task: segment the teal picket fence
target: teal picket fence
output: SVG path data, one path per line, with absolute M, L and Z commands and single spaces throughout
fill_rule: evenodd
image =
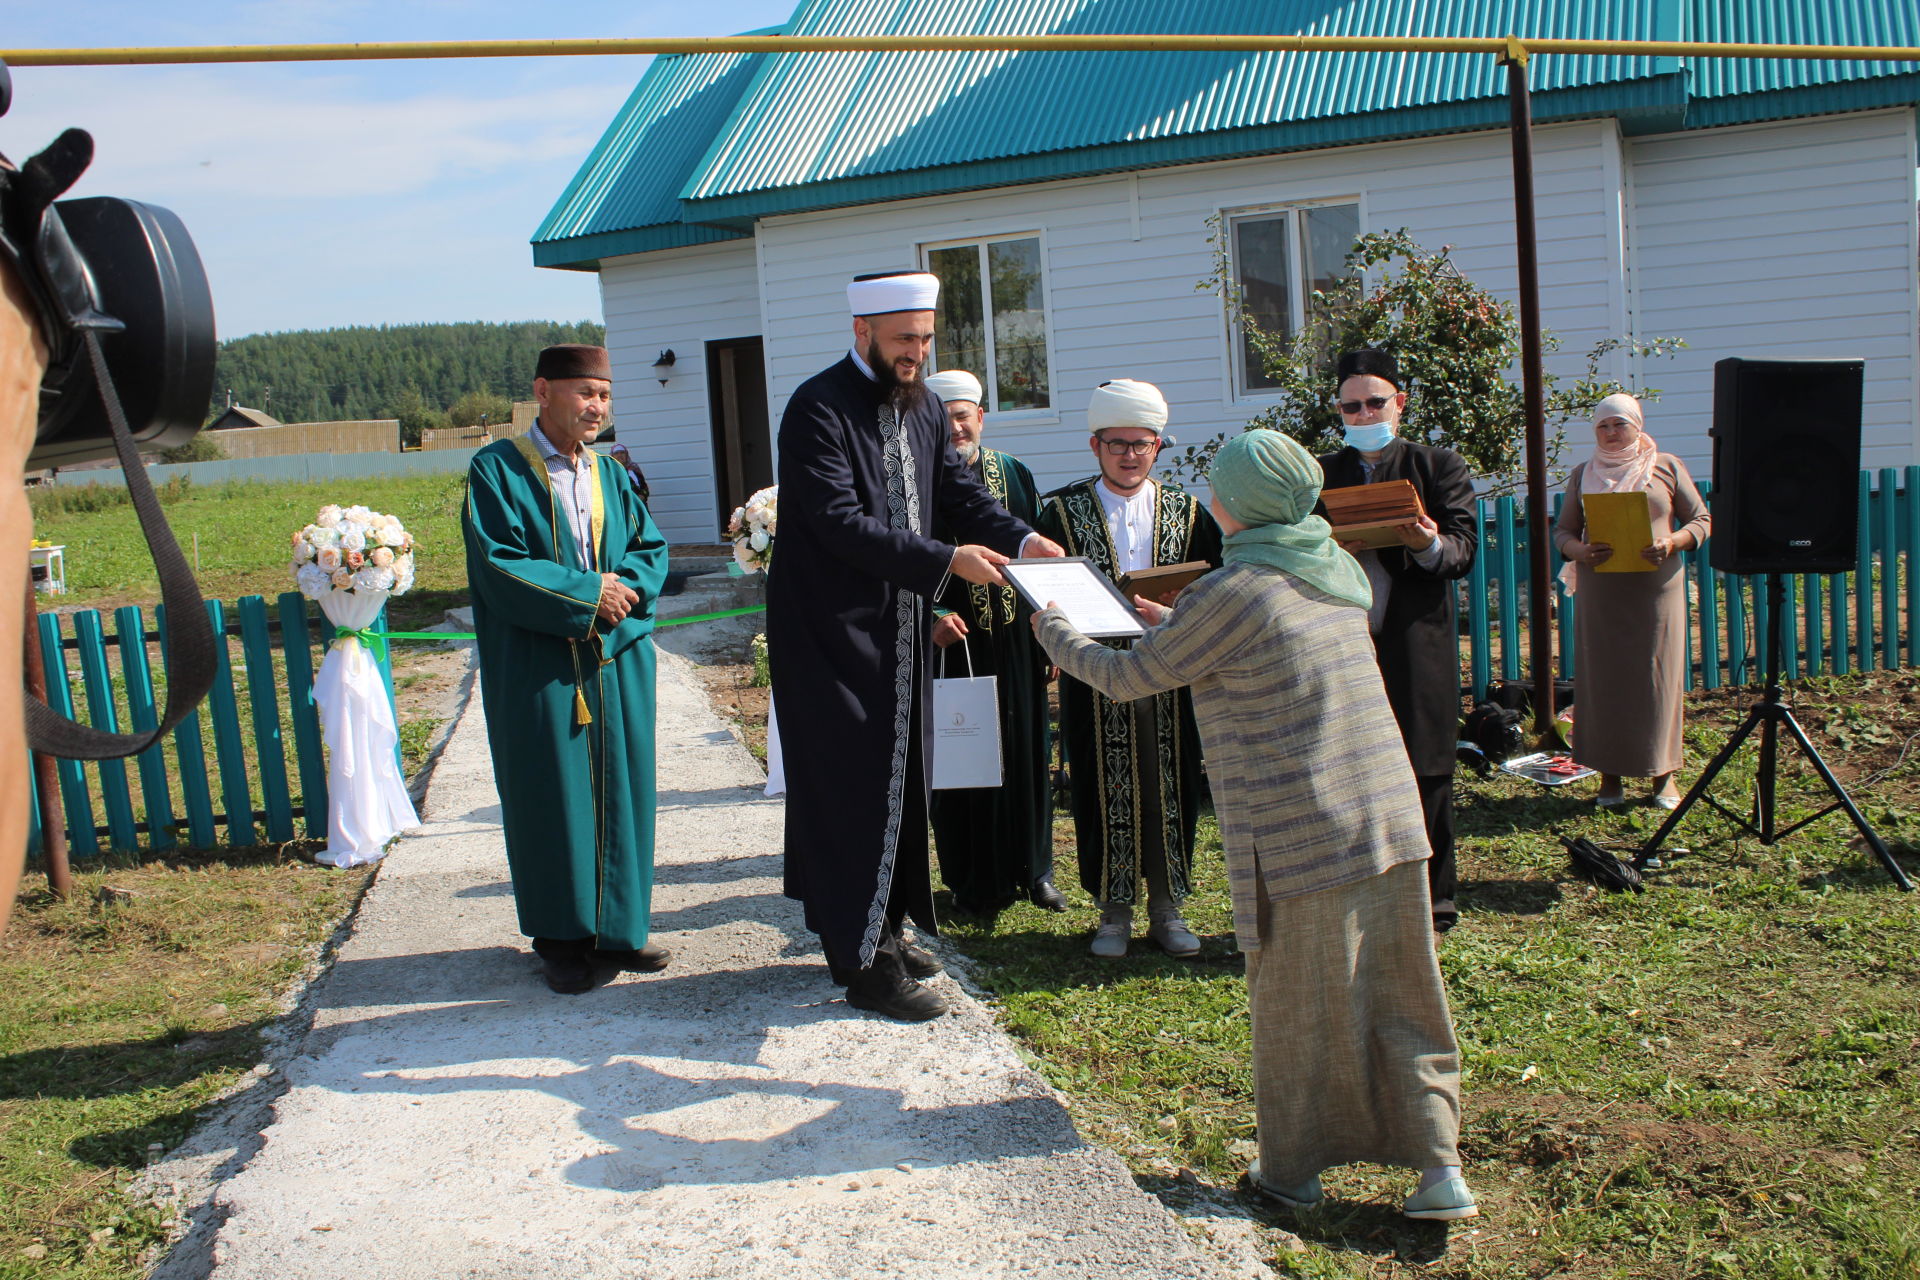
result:
M 1849 573 L 1786 575 L 1783 663 L 1786 678 L 1920 665 L 1911 624 L 1920 607 L 1920 467 L 1860 472 L 1855 568 Z M 1475 700 L 1484 696 L 1490 681 L 1526 679 L 1530 536 L 1522 504 L 1504 497 L 1478 503 L 1480 554 L 1462 588 L 1461 622 L 1469 687 Z M 1711 537 L 1705 546 L 1682 554 L 1690 601 L 1685 682 L 1687 688 L 1748 684 L 1762 678 L 1769 606 L 1762 576 L 1719 574 L 1710 563 Z M 1564 560 L 1548 542 L 1558 670 L 1561 677 L 1579 680 L 1572 637 L 1578 602 L 1557 580 Z M 1551 513 L 1557 519 L 1566 496 L 1555 493 Z M 1711 503 L 1711 484 L 1699 485 Z
M 315 605 L 291 591 L 270 605 L 261 595 L 205 603 L 218 643 L 214 686 L 202 706 L 155 745 L 130 760 L 58 761 L 62 815 L 71 856 L 178 847 L 244 846 L 327 835 L 327 772 L 318 713 L 310 698 L 313 677 L 334 630 Z M 46 668 L 49 705 L 61 713 L 109 731 L 146 730 L 156 725 L 166 697 L 153 675 L 165 670 L 164 605 L 149 611 L 130 606 L 113 610 L 110 629 L 97 609 L 40 616 L 37 638 Z M 42 814 L 35 794 L 30 810 L 29 854 L 42 852 Z M 378 661 L 391 698 L 391 663 L 383 655 Z M 373 629 L 388 628 L 384 610 Z
M 333 632 L 312 603 L 288 592 L 271 607 L 260 595 L 206 604 L 221 645 L 215 687 L 202 707 L 156 746 L 129 761 L 59 762 L 61 803 L 72 854 L 256 843 L 326 835 L 326 769 L 317 713 L 309 698 L 313 675 Z M 1919 664 L 1911 621 L 1920 610 L 1920 467 L 1861 472 L 1855 570 L 1846 574 L 1790 576 L 1787 583 L 1786 674 L 1789 678 Z M 165 663 L 161 612 L 128 607 L 113 611 L 111 629 L 96 610 L 40 617 L 39 636 L 53 708 L 105 729 L 151 728 L 164 699 L 153 678 Z M 1529 529 L 1521 505 L 1506 497 L 1477 503 L 1481 552 L 1460 588 L 1463 661 L 1472 694 L 1479 699 L 1494 679 L 1519 680 L 1526 675 Z M 1746 684 L 1760 678 L 1768 605 L 1761 578 L 1719 574 L 1709 563 L 1709 546 L 1683 554 L 1692 602 L 1688 631 L 1687 688 Z M 1572 628 L 1578 602 L 1557 583 L 1561 557 L 1549 546 L 1559 674 L 1577 680 Z M 31 811 L 29 852 L 41 850 L 38 803 Z M 380 662 L 391 695 L 390 662 Z M 1551 507 L 1556 518 L 1564 497 L 1556 493 Z

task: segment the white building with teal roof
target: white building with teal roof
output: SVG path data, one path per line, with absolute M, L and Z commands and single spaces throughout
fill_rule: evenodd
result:
M 1286 326 L 1358 232 L 1406 229 L 1426 248 L 1445 246 L 1470 277 L 1510 300 L 1517 289 L 1505 71 L 1486 55 L 1373 53 L 771 52 L 658 57 L 532 239 L 536 265 L 597 272 L 616 375 L 616 413 L 653 486 L 655 519 L 674 541 L 712 541 L 727 511 L 772 475 L 772 430 L 790 391 L 848 347 L 843 284 L 857 272 L 926 267 L 945 279 L 938 360 L 979 374 L 989 390 L 989 443 L 1024 459 L 1045 488 L 1088 473 L 1084 404 L 1099 381 L 1124 375 L 1157 383 L 1170 401 L 1172 434 L 1190 442 L 1241 426 L 1270 401 L 1218 294 L 1195 286 L 1214 271 L 1213 225 L 1226 227 L 1233 272 L 1256 306 Z M 1707 476 L 1713 362 L 1723 357 L 1865 357 L 1864 467 L 1920 462 L 1920 227 L 1915 214 L 1920 63 L 1541 55 L 1531 65 L 1543 322 L 1563 338 L 1558 370 L 1575 374 L 1602 337 L 1680 335 L 1690 349 L 1641 372 L 1622 354 L 1611 375 L 1663 389 L 1648 430 Z M 1144 0 L 802 0 L 783 32 L 796 35 L 1161 32 L 1632 39 L 1920 46 L 1920 7 L 1911 0 L 1460 0 L 1191 0 L 1178 6 Z

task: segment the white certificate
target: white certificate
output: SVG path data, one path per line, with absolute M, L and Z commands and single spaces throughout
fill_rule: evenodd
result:
M 1109 579 L 1086 557 L 1019 558 L 1001 566 L 1003 573 L 1037 612 L 1051 603 L 1060 606 L 1070 623 L 1084 635 L 1097 638 L 1138 637 L 1146 629 L 1136 610 L 1124 599 Z

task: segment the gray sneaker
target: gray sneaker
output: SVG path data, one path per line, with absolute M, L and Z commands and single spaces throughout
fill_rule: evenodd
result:
M 1133 911 L 1131 904 L 1108 904 L 1103 910 L 1101 922 L 1094 935 L 1090 948 L 1091 954 L 1101 958 L 1121 958 L 1126 955 L 1132 932 Z
M 1186 958 L 1197 955 L 1200 949 L 1199 939 L 1193 934 L 1175 907 L 1155 908 L 1151 913 L 1147 938 L 1171 957 Z

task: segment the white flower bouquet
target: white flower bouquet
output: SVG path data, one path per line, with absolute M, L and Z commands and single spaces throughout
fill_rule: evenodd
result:
M 396 518 L 361 506 L 343 507 L 332 503 L 319 509 L 314 521 L 292 534 L 292 573 L 302 594 L 322 603 L 335 593 L 399 595 L 409 591 L 414 581 L 414 539 Z
M 319 509 L 314 521 L 292 534 L 292 571 L 301 593 L 315 601 L 336 630 L 314 680 L 311 697 L 319 709 L 328 756 L 328 844 L 314 859 L 335 867 L 355 866 L 382 858 L 395 834 L 418 825 L 418 818 L 399 772 L 396 753 L 398 734 L 392 704 L 370 645 L 384 652 L 384 633 L 371 631 L 389 597 L 409 591 L 414 581 L 414 540 L 397 518 L 359 506 L 329 505 Z
M 755 492 L 746 503 L 734 511 L 728 523 L 726 534 L 733 544 L 735 562 L 744 573 L 765 571 L 770 565 L 777 520 L 777 484 Z

